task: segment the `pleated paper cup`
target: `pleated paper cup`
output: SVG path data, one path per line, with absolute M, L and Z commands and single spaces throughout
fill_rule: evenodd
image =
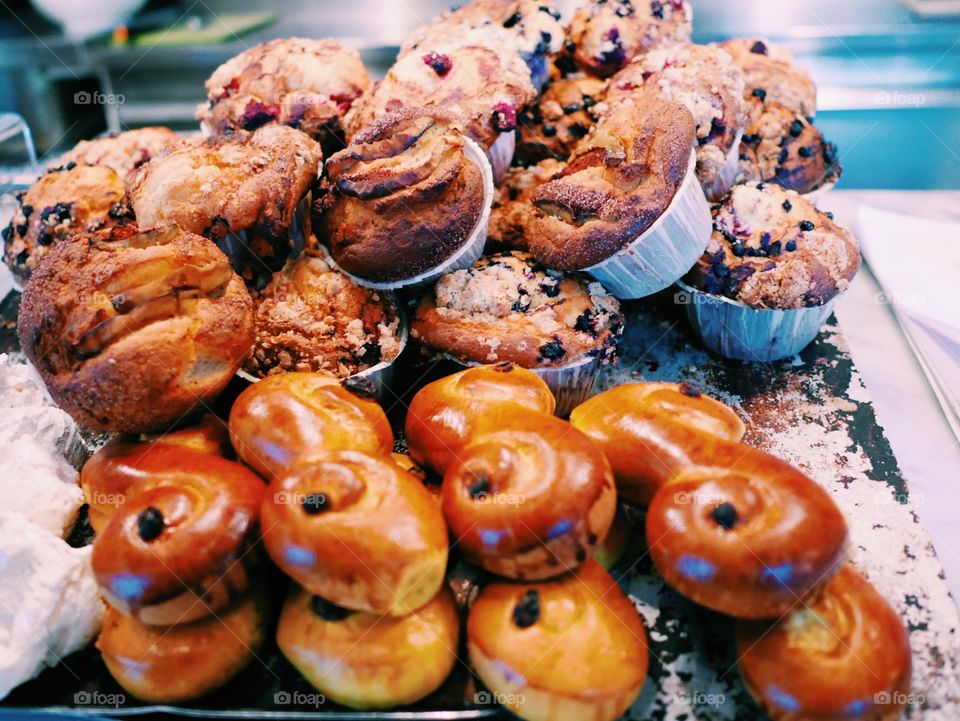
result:
M 585 270 L 616 297 L 622 299 L 636 299 L 654 294 L 671 286 L 691 269 L 704 252 L 712 233 L 712 217 L 709 205 L 695 173 L 696 155 L 692 154 L 683 182 L 665 212 L 649 229 L 611 257 Z
M 735 184 L 739 169 L 739 152 L 743 134 L 742 128 L 736 135 L 731 149 L 727 155 L 726 161 L 715 180 L 711 183 L 701 185 L 708 200 L 715 202 L 724 198 Z
M 728 298 L 704 292 L 678 281 L 677 302 L 682 303 L 689 322 L 694 332 L 708 349 L 727 358 L 755 362 L 769 362 L 789 357 L 800 352 L 813 341 L 832 312 L 839 295 L 819 306 L 783 310 L 754 308 Z
M 515 131 L 510 131 L 501 133 L 493 144 L 486 152 L 493 174 L 493 182 L 498 185 L 506 176 L 509 171 L 515 152 L 516 140 Z

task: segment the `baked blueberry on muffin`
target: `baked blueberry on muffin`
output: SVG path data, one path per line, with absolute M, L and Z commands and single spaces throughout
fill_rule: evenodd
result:
M 254 299 L 256 341 L 245 369 L 253 375 L 262 376 L 288 372 L 328 372 L 342 379 L 396 358 L 400 351 L 400 321 L 396 299 L 390 294 L 362 288 L 321 257 L 304 257 L 287 264 Z
M 635 57 L 658 47 L 688 41 L 691 35 L 693 10 L 685 0 L 593 0 L 581 6 L 573 17 L 568 33 L 568 46 L 565 51 L 572 54 L 573 62 L 579 69 L 599 77 L 611 77 Z
M 73 149 L 62 156 L 58 162 L 62 166 L 72 162 L 81 165 L 97 165 L 112 169 L 123 179 L 127 179 L 139 167 L 153 158 L 166 152 L 181 142 L 181 138 L 171 129 L 164 127 L 145 127 L 115 134 L 105 137 L 78 143 Z
M 725 51 L 716 47 L 686 43 L 652 51 L 638 58 L 612 77 L 605 97 L 607 105 L 614 107 L 625 99 L 632 99 L 639 93 L 681 103 L 688 108 L 696 121 L 697 151 L 697 175 L 708 197 L 719 199 L 728 191 L 734 180 L 737 168 L 736 141 L 745 123 L 744 80 L 742 73 Z
M 5 262 L 19 281 L 25 282 L 52 245 L 77 234 L 115 225 L 132 219 L 132 213 L 127 202 L 123 180 L 109 167 L 70 164 L 50 170 L 18 198 L 18 206 L 9 224 L 2 231 Z
M 537 163 L 547 158 L 566 160 L 597 121 L 597 105 L 604 95 L 605 83 L 595 77 L 585 76 L 578 78 L 559 78 L 552 81 L 538 100 L 520 113 L 519 120 L 520 137 L 515 160 L 526 165 Z
M 424 274 L 440 275 L 450 265 L 475 252 L 463 262 L 469 265 L 482 251 L 488 204 L 492 199 L 492 180 L 482 152 L 450 125 L 452 118 L 436 109 L 407 108 L 380 118 L 354 138 L 350 146 L 328 159 L 314 208 L 317 237 L 328 246 L 338 267 L 364 281 L 399 285 L 429 280 Z
M 789 49 L 759 38 L 738 38 L 721 43 L 720 47 L 728 53 L 744 75 L 745 83 L 744 96 L 749 104 L 776 103 L 784 106 L 796 113 L 811 118 L 815 115 L 817 104 L 817 87 L 806 70 L 794 64 L 792 54 Z
M 358 52 L 332 39 L 293 38 L 270 40 L 248 49 L 219 66 L 206 82 L 207 102 L 198 109 L 197 117 L 211 134 L 222 135 L 238 130 L 252 131 L 267 124 L 283 124 L 299 129 L 322 143 L 340 135 L 342 118 L 354 102 L 371 84 Z
M 791 309 L 822 305 L 848 288 L 860 266 L 859 246 L 853 236 L 803 198 L 774 184 L 750 183 L 734 188 L 727 200 L 713 209 L 714 233 L 703 256 L 688 276 L 688 282 L 697 289 L 734 300 L 753 308 Z
M 549 158 L 529 167 L 515 167 L 511 169 L 497 188 L 488 226 L 488 242 L 493 248 L 527 250 L 526 230 L 537 210 L 531 202 L 531 196 L 538 187 L 547 182 L 563 170 L 564 164 L 557 160 Z

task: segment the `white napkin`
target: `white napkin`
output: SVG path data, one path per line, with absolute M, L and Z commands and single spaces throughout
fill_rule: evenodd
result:
M 957 297 L 960 275 L 960 223 L 907 216 L 863 205 L 859 211 L 858 234 L 867 262 L 885 292 L 879 301 L 890 303 L 900 324 L 935 392 L 956 436 L 960 441 L 960 301 Z

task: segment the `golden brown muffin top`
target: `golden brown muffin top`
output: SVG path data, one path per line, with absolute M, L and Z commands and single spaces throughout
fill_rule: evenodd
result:
M 546 88 L 538 101 L 522 111 L 519 117 L 520 136 L 516 153 L 516 160 L 524 164 L 535 164 L 546 158 L 567 160 L 598 119 L 597 105 L 602 100 L 605 90 L 604 81 L 588 76 L 577 78 L 559 78 L 552 81 Z
M 528 253 L 508 251 L 481 258 L 473 267 L 441 276 L 432 292 L 420 302 L 410 333 L 432 350 L 452 355 L 464 361 L 480 363 L 513 362 L 526 368 L 564 365 L 591 357 L 611 360 L 624 325 L 618 301 L 606 292 L 599 283 L 588 283 L 573 275 L 546 268 Z
M 651 227 L 668 208 L 686 175 L 694 147 L 695 131 L 693 117 L 682 104 L 646 97 L 638 103 L 623 102 L 597 124 L 562 172 L 556 178 L 533 191 L 533 203 L 539 209 L 526 233 L 531 250 L 547 266 L 568 270 L 588 268 L 615 254 Z
M 860 267 L 859 245 L 850 233 L 836 224 L 829 213 L 822 213 L 812 204 L 793 192 L 770 183 L 749 183 L 734 187 L 725 202 L 713 208 L 714 232 L 705 252 L 688 278 L 694 286 L 709 293 L 727 297 L 753 307 L 787 309 L 822 305 L 847 288 Z
M 745 97 L 751 105 L 766 101 L 780 104 L 805 117 L 814 117 L 817 107 L 817 87 L 806 70 L 794 64 L 792 54 L 789 49 L 758 38 L 737 38 L 720 43 L 720 47 L 729 53 L 745 76 Z
M 353 103 L 370 85 L 369 77 L 358 52 L 332 39 L 310 39 L 294 37 L 267 41 L 246 50 L 219 66 L 205 83 L 208 102 L 198 108 L 197 119 L 208 125 L 214 134 L 221 135 L 237 130 L 251 131 L 268 124 L 283 124 L 299 129 L 318 140 L 328 131 L 338 132 L 343 117 Z
M 549 181 L 563 170 L 565 164 L 553 158 L 549 158 L 529 167 L 512 167 L 496 189 L 496 193 L 490 216 L 488 230 L 488 242 L 499 249 L 508 249 L 527 250 L 526 230 L 537 210 L 531 201 L 533 192 L 540 186 Z
M 256 336 L 255 346 L 245 368 L 252 374 L 262 376 L 288 372 L 328 372 L 343 379 L 381 363 L 394 360 L 400 352 L 398 305 L 393 295 L 361 287 L 322 257 L 304 257 L 288 263 L 254 299 Z
M 177 133 L 166 127 L 155 126 L 141 128 L 122 132 L 98 139 L 81 141 L 76 146 L 61 157 L 58 163 L 62 166 L 72 162 L 82 165 L 95 165 L 108 167 L 113 170 L 124 180 L 130 177 L 136 169 L 153 158 L 166 152 L 180 143 L 182 139 Z

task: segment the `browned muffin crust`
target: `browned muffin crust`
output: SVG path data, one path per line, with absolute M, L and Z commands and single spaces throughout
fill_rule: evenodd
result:
M 755 105 L 767 102 L 780 104 L 805 117 L 811 118 L 815 115 L 817 106 L 817 87 L 806 70 L 794 64 L 790 50 L 758 38 L 738 38 L 721 43 L 720 47 L 729 53 L 744 74 L 745 82 L 744 96 L 748 103 Z M 755 116 L 756 110 L 751 108 L 750 115 Z
M 398 305 L 394 295 L 361 287 L 321 257 L 304 257 L 288 263 L 254 299 L 256 337 L 253 351 L 245 367 L 248 372 L 261 377 L 286 372 L 327 372 L 343 379 L 381 363 L 394 360 L 400 352 Z
M 694 147 L 695 125 L 690 112 L 681 104 L 650 98 L 636 104 L 625 102 L 600 121 L 559 176 L 533 191 L 533 203 L 538 209 L 527 229 L 527 239 L 533 254 L 550 267 L 566 270 L 584 269 L 599 263 L 625 247 L 648 229 L 668 208 L 686 175 Z
M 241 365 L 253 342 L 253 310 L 251 297 L 225 257 L 211 241 L 171 226 L 142 232 L 133 224 L 75 236 L 53 247 L 24 290 L 19 312 L 18 337 L 25 354 L 39 372 L 56 403 L 82 425 L 109 431 L 140 432 L 165 430 L 219 393 Z
M 61 157 L 58 163 L 62 166 L 72 162 L 81 165 L 95 165 L 108 167 L 125 180 L 129 178 L 135 170 L 155 157 L 163 154 L 179 144 L 182 140 L 178 134 L 169 128 L 158 126 L 152 126 L 126 131 L 95 139 L 82 141 Z
M 524 165 L 532 165 L 548 158 L 567 160 L 598 119 L 595 106 L 604 98 L 605 82 L 596 78 L 586 76 L 578 78 L 558 78 L 547 86 L 539 100 L 520 113 L 519 120 L 520 135 L 514 162 Z
M 550 158 L 529 167 L 512 167 L 495 191 L 495 197 L 490 215 L 488 229 L 488 247 L 497 250 L 511 249 L 528 250 L 526 231 L 533 217 L 538 211 L 531 201 L 534 190 L 552 179 L 562 171 L 566 164 Z
M 547 268 L 527 253 L 508 251 L 480 259 L 473 267 L 453 272 L 440 278 L 433 291 L 420 301 L 410 333 L 429 349 L 454 356 L 465 362 L 483 363 L 512 362 L 527 368 L 567 365 L 590 356 L 608 361 L 613 358 L 623 325 L 618 301 L 607 293 L 599 283 L 587 283 L 576 276 Z
M 26 281 L 53 244 L 83 232 L 88 232 L 132 220 L 132 212 L 127 201 L 125 187 L 121 178 L 111 168 L 79 165 L 72 162 L 49 171 L 24 193 L 18 197 L 18 206 L 8 226 L 3 229 L 4 261 L 19 280 Z
M 821 305 L 848 288 L 860 266 L 859 246 L 853 236 L 834 222 L 831 214 L 821 212 L 812 204 L 794 192 L 786 190 L 774 184 L 749 183 L 735 187 L 724 203 L 713 207 L 714 232 L 705 253 L 686 280 L 694 286 L 706 292 L 727 297 L 757 308 L 789 309 Z
M 481 218 L 485 196 L 483 171 L 465 155 L 463 137 L 448 125 L 450 117 L 435 110 L 410 108 L 382 117 L 357 136 L 349 147 L 329 158 L 314 210 L 318 237 L 327 244 L 336 263 L 347 272 L 372 281 L 389 281 L 411 278 L 442 263 L 465 244 Z

